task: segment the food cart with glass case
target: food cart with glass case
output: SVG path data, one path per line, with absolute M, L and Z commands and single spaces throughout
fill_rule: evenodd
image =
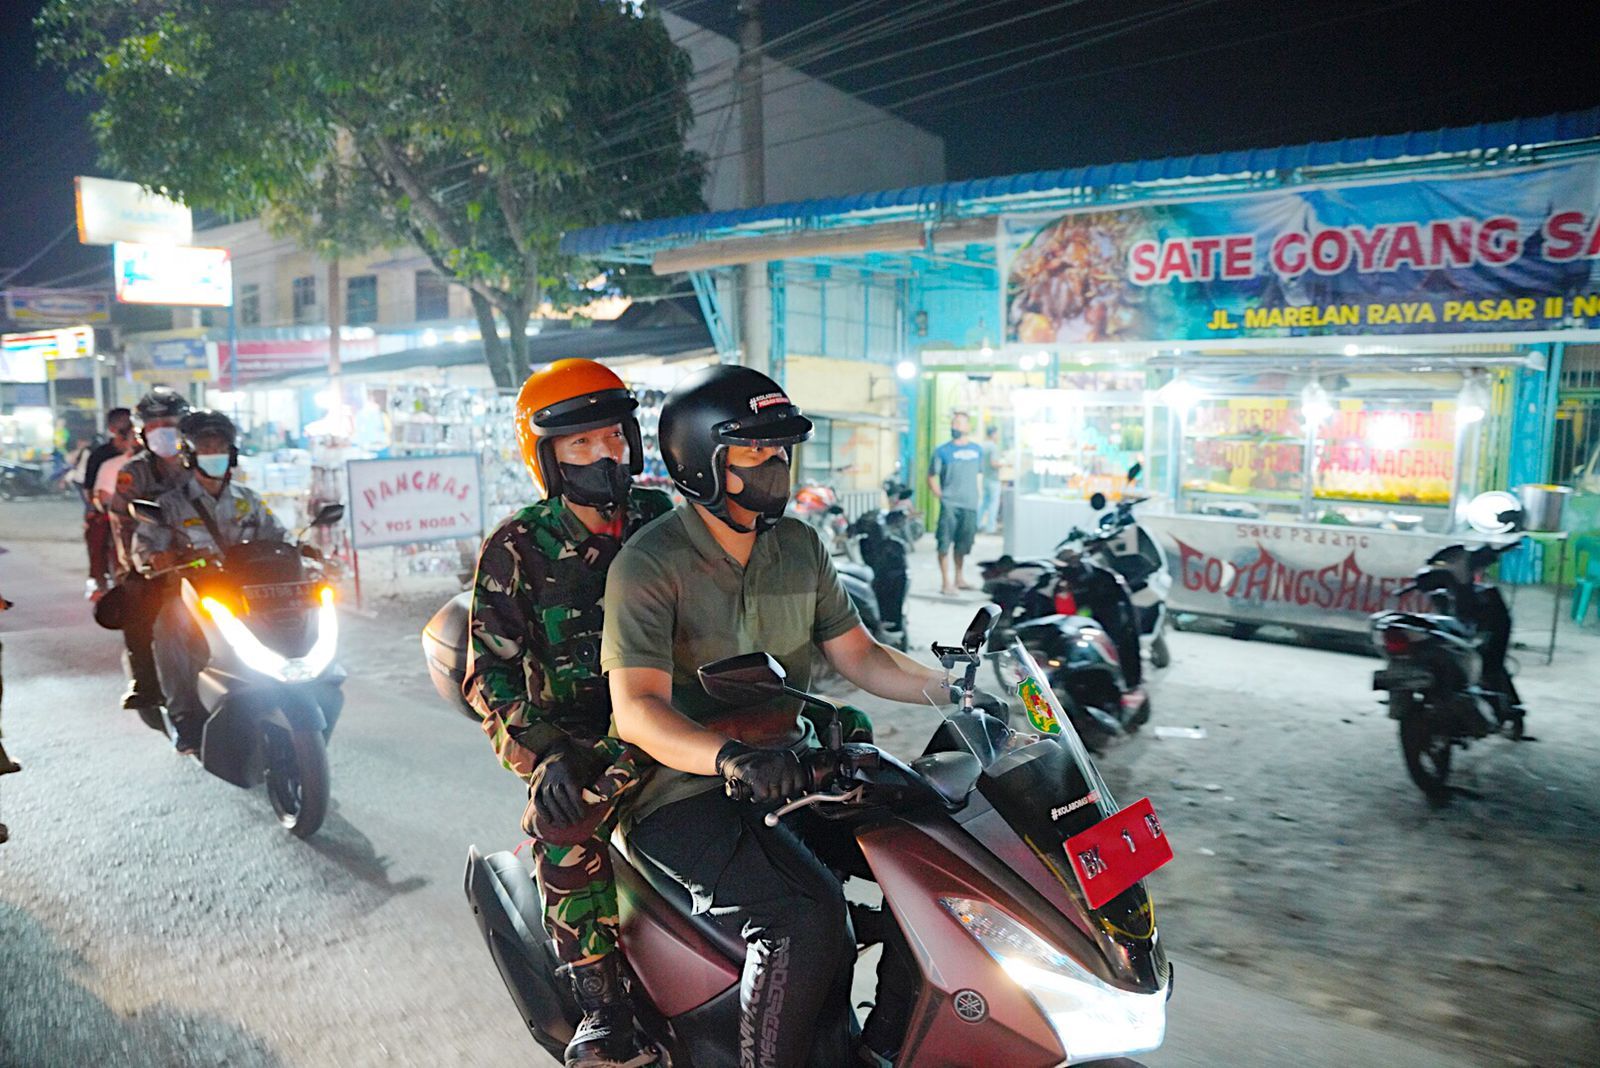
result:
M 1174 461 L 1167 474 L 1172 508 L 1143 517 L 1168 551 L 1173 578 L 1170 606 L 1174 611 L 1223 617 L 1244 624 L 1276 623 L 1302 628 L 1364 632 L 1371 613 L 1394 605 L 1396 593 L 1435 549 L 1459 539 L 1458 511 L 1477 486 L 1483 440 L 1492 430 L 1496 373 L 1479 367 L 1419 366 L 1413 361 L 1319 364 L 1303 359 L 1233 369 L 1220 362 L 1186 366 L 1156 394 L 1171 427 Z

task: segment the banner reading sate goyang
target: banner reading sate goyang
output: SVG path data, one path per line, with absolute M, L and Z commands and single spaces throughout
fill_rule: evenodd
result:
M 1000 237 L 1007 341 L 1029 345 L 1267 337 L 1549 331 L 1600 326 L 1600 159 L 1481 175 L 1306 187 L 1206 199 L 1002 218 Z

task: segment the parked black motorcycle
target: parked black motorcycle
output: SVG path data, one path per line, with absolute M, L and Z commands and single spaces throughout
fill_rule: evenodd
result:
M 1142 685 L 1139 614 L 1124 576 L 1106 560 L 1103 535 L 1074 528 L 1059 545 L 1055 558 L 1016 561 L 1008 556 L 981 564 L 985 592 L 1003 613 L 990 638 L 990 649 L 1001 649 L 1014 638 L 1020 639 L 1047 671 L 1053 689 L 1079 734 L 1092 745 L 1137 730 L 1151 715 L 1150 700 Z M 1105 499 L 1097 494 L 1091 504 L 1103 508 Z
M 1373 690 L 1386 691 L 1390 717 L 1398 721 L 1401 750 L 1411 779 L 1431 798 L 1445 797 L 1453 750 L 1497 732 L 1516 740 L 1523 737 L 1524 710 L 1505 664 L 1511 630 L 1511 616 L 1497 588 L 1480 580 L 1484 569 L 1520 542 L 1474 547 L 1451 545 L 1434 554 L 1397 596 L 1419 596 L 1426 601 L 1427 611 L 1396 610 L 1376 613 L 1371 624 L 1373 641 L 1388 663 L 1373 676 Z
M 57 497 L 71 492 L 70 488 L 64 485 L 43 465 L 14 461 L 0 461 L 0 500 L 8 501 L 26 498 Z

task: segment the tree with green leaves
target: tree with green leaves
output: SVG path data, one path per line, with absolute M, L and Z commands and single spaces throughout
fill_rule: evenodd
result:
M 412 241 L 442 274 L 469 290 L 496 383 L 515 386 L 529 371 L 525 331 L 530 317 L 546 302 L 562 309 L 593 299 L 594 267 L 560 251 L 561 234 L 585 226 L 699 210 L 703 163 L 683 145 L 693 115 L 686 88 L 691 69 L 650 4 L 629 0 L 49 0 L 37 21 L 42 56 L 68 70 L 71 86 L 98 99 L 92 122 L 105 167 L 199 207 L 235 217 L 257 216 L 328 257 Z M 643 282 L 612 268 L 607 285 L 623 289 Z

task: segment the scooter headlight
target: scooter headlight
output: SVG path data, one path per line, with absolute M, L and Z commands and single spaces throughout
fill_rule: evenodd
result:
M 221 602 L 211 597 L 201 597 L 201 606 L 214 621 L 225 640 L 246 666 L 279 682 L 291 683 L 309 681 L 318 677 L 332 662 L 337 649 L 338 621 L 331 587 L 323 586 L 319 591 L 317 637 L 311 649 L 304 657 L 288 658 L 268 648 Z
M 1054 1030 L 1068 1065 L 1157 1049 L 1165 1037 L 1166 992 L 1136 993 L 1111 986 L 1050 944 L 1045 939 L 991 904 L 962 898 L 940 898 L 940 903 L 1031 998 Z

